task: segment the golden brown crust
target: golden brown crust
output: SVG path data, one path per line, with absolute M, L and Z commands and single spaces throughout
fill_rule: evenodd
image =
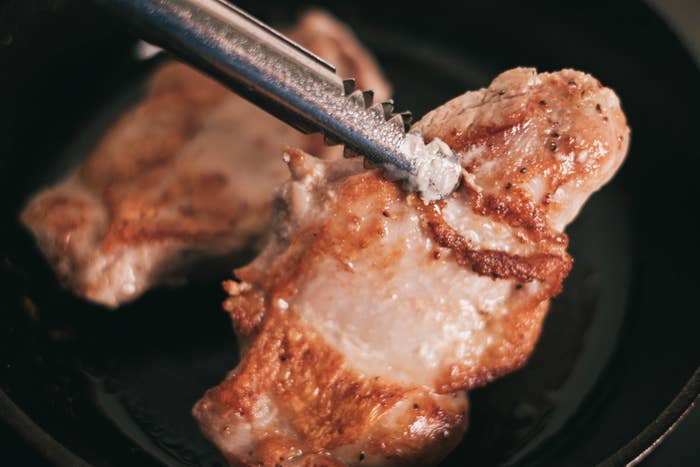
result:
M 561 283 L 568 274 L 572 265 L 572 258 L 564 251 L 560 255 L 539 252 L 525 257 L 501 251 L 487 250 L 477 250 L 471 247 L 468 241 L 446 222 L 443 218 L 440 211 L 440 205 L 445 203 L 435 203 L 422 209 L 427 218 L 427 225 L 436 243 L 455 252 L 459 264 L 470 265 L 472 269 L 479 274 L 489 276 L 495 279 L 516 279 L 522 282 L 530 282 L 536 280 L 553 284 L 551 290 L 552 294 L 557 294 L 561 289 Z
M 32 205 L 32 209 L 25 211 L 24 216 L 25 220 L 34 219 L 44 219 L 52 228 L 58 237 L 64 237 L 72 231 L 83 224 L 87 219 L 87 214 L 86 212 L 89 208 L 86 202 L 78 198 L 69 196 L 64 194 L 58 194 L 54 196 L 42 198 Z M 59 249 L 59 251 L 64 251 L 67 245 Z M 65 238 L 63 243 L 68 243 Z
M 566 234 L 554 230 L 548 224 L 544 210 L 538 206 L 525 194 L 516 188 L 511 191 L 511 196 L 502 196 L 479 193 L 464 187 L 465 190 L 469 191 L 472 209 L 480 214 L 505 222 L 512 227 L 521 228 L 534 240 L 546 240 L 555 242 L 566 247 L 568 240 Z
M 201 420 L 211 419 L 226 420 L 236 415 L 251 421 L 255 419 L 261 397 L 269 398 L 279 413 L 278 417 L 288 426 L 286 435 L 275 434 L 273 430 L 259 434 L 246 459 L 224 451 L 230 461 L 251 465 L 271 465 L 292 460 L 302 455 L 322 455 L 344 446 L 358 445 L 357 456 L 381 456 L 391 463 L 397 462 L 403 465 L 424 465 L 434 463 L 458 441 L 462 431 L 458 427 L 466 424 L 466 412 L 450 412 L 441 407 L 429 396 L 426 388 L 401 386 L 378 378 L 369 378 L 349 368 L 345 358 L 308 327 L 300 325 L 292 310 L 284 311 L 268 304 L 264 323 L 257 337 L 234 372 L 218 386 L 209 390 L 194 408 L 194 415 Z M 418 420 L 434 429 L 410 436 L 382 426 L 382 418 L 400 402 L 409 398 L 412 409 L 401 413 L 394 424 L 403 427 L 409 427 Z M 247 301 L 257 291 L 244 292 L 233 300 Z M 206 434 L 213 438 L 219 438 L 222 433 L 211 432 L 211 425 L 203 425 Z M 268 303 L 280 300 L 275 294 L 269 296 Z M 219 447 L 225 447 L 225 441 L 217 439 Z M 321 457 L 325 461 L 332 465 L 337 461 Z M 444 449 L 436 449 L 436 443 Z
M 427 115 L 419 124 L 426 138 L 440 138 L 462 157 L 465 169 L 472 174 L 483 191 L 471 193 L 471 202 L 476 211 L 489 216 L 495 215 L 517 228 L 524 228 L 526 234 L 534 240 L 565 241 L 560 222 L 556 217 L 558 211 L 567 208 L 556 197 L 557 190 L 579 182 L 585 182 L 579 187 L 589 193 L 597 189 L 610 178 L 622 161 L 629 141 L 629 129 L 616 96 L 592 76 L 573 70 L 538 74 L 532 69 L 514 69 L 499 75 L 488 88 L 457 98 L 453 102 L 470 98 L 475 100 L 469 108 L 449 103 Z M 541 183 L 535 197 L 527 188 L 535 180 Z M 568 204 L 578 205 L 582 203 L 569 200 Z M 520 144 L 524 138 L 529 144 Z M 562 219 L 567 223 L 571 216 Z M 469 157 L 476 152 L 478 157 Z
M 80 170 L 80 177 L 89 186 L 99 189 L 111 182 L 117 182 L 139 175 L 145 170 L 167 162 L 188 137 L 193 128 L 195 117 L 188 109 L 187 105 L 178 96 L 167 95 L 154 99 L 148 99 L 118 119 L 102 138 L 94 150 L 93 156 L 87 159 Z M 148 119 L 148 125 L 144 125 L 144 119 Z
M 242 202 L 225 202 L 231 197 L 229 189 L 229 179 L 222 172 L 202 172 L 196 173 L 183 173 L 173 179 L 159 191 L 154 192 L 150 197 L 144 195 L 147 186 L 158 182 L 159 173 L 153 173 L 152 177 L 146 176 L 126 186 L 112 185 L 104 190 L 104 200 L 110 215 L 110 223 L 104 238 L 102 247 L 107 252 L 129 245 L 137 245 L 143 243 L 174 241 L 185 243 L 194 243 L 210 241 L 227 234 L 234 226 L 237 219 L 247 214 L 254 207 Z
M 396 183 L 390 182 L 381 177 L 379 169 L 359 174 L 341 182 L 337 192 L 337 198 L 343 202 L 337 202 L 339 209 L 319 225 L 315 225 L 294 235 L 284 255 L 276 261 L 275 267 L 261 275 L 257 268 L 246 267 L 240 268 L 235 271 L 237 277 L 246 282 L 258 285 L 265 290 L 272 289 L 282 290 L 294 287 L 293 283 L 303 280 L 304 274 L 310 270 L 317 259 L 324 255 L 333 256 L 341 267 L 347 268 L 355 255 L 384 234 L 384 228 L 388 218 L 372 214 L 385 211 L 390 204 L 406 196 Z M 351 207 L 358 200 L 363 202 L 363 211 L 359 212 Z M 304 154 L 300 149 L 291 149 L 287 151 L 289 155 Z M 354 233 L 348 236 L 348 228 Z M 377 258 L 386 261 L 391 259 Z
M 252 291 L 248 292 L 248 286 L 241 292 L 241 285 L 234 281 L 225 281 L 223 285 L 226 292 L 231 296 L 224 301 L 223 307 L 226 312 L 230 313 L 237 335 L 241 337 L 247 337 L 257 332 L 262 322 L 265 310 L 264 296 L 257 291 Z

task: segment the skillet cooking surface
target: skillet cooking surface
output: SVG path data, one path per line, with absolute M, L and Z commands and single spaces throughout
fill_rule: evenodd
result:
M 371 8 L 371 18 L 356 5 L 328 7 L 347 22 L 377 55 L 394 87 L 397 103 L 419 115 L 460 93 L 487 84 L 498 72 L 517 65 L 537 66 L 542 71 L 571 66 L 589 72 L 618 92 L 632 129 L 632 145 L 627 162 L 615 180 L 592 198 L 568 230 L 575 267 L 550 312 L 535 353 L 525 368 L 471 394 L 470 429 L 461 445 L 445 460 L 445 465 L 524 464 L 588 465 L 613 454 L 639 433 L 671 402 L 700 361 L 696 335 L 700 320 L 694 296 L 698 255 L 689 219 L 700 170 L 692 133 L 698 128 L 699 72 L 665 26 L 644 7 L 611 10 L 588 4 L 573 12 L 554 7 L 501 11 L 483 4 L 462 15 L 435 5 L 430 11 L 406 12 L 397 16 Z M 10 113 L 0 116 L 0 126 L 12 139 L 2 139 L 0 184 L 3 221 L 1 235 L 0 385 L 11 400 L 63 446 L 94 465 L 221 465 L 224 461 L 200 435 L 189 409 L 206 389 L 218 383 L 236 363 L 236 347 L 228 317 L 219 309 L 223 295 L 216 281 L 199 282 L 181 289 L 158 289 L 114 313 L 76 299 L 61 290 L 30 238 L 15 222 L 23 202 L 33 190 L 55 179 L 84 154 L 102 131 L 139 94 L 139 83 L 154 63 L 133 60 L 133 39 L 95 11 L 68 7 L 55 16 L 34 18 L 15 45 L 14 75 L 0 78 L 2 102 L 9 102 Z M 253 5 L 248 10 L 278 25 L 289 21 L 292 9 Z M 648 446 L 639 443 L 617 454 L 620 461 L 633 458 Z M 669 415 L 649 438 L 652 442 L 674 419 Z M 251 257 L 243 253 L 237 265 Z

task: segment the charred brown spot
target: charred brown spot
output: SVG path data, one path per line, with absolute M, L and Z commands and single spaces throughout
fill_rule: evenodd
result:
M 481 275 L 489 276 L 495 279 L 517 279 L 523 282 L 530 282 L 534 280 L 545 281 L 558 281 L 557 289 L 561 287 L 560 283 L 570 270 L 571 264 L 570 257 L 564 253 L 560 256 L 547 253 L 536 253 L 527 257 L 494 250 L 475 250 L 471 248 L 468 241 L 454 229 L 446 223 L 436 209 L 428 210 L 428 226 L 435 240 L 438 244 L 455 252 L 458 264 L 470 265 L 473 271 Z
M 469 192 L 472 209 L 478 214 L 491 217 L 507 223 L 513 227 L 521 227 L 526 229 L 528 236 L 538 240 L 556 238 L 559 233 L 549 229 L 545 220 L 544 213 L 535 208 L 531 201 L 517 196 L 507 203 L 495 196 L 491 195 L 486 195 L 464 188 Z
M 208 391 L 204 398 L 195 406 L 194 413 L 199 419 L 237 413 L 250 421 L 255 415 L 255 407 L 261 395 L 269 395 L 285 416 L 296 436 L 272 435 L 258 442 L 255 449 L 249 456 L 258 459 L 265 465 L 274 465 L 280 458 L 289 459 L 301 452 L 313 458 L 313 453 L 359 442 L 368 432 L 379 441 L 362 441 L 363 450 L 358 453 L 358 459 L 363 459 L 367 448 L 373 453 L 393 453 L 401 451 L 406 455 L 431 456 L 426 450 L 434 441 L 432 434 L 428 432 L 413 437 L 409 447 L 401 434 L 396 434 L 393 428 L 376 427 L 375 420 L 401 400 L 411 400 L 415 409 L 403 412 L 401 423 L 407 426 L 422 417 L 442 431 L 461 426 L 464 421 L 460 411 L 449 412 L 440 407 L 427 390 L 385 382 L 378 378 L 364 378 L 349 366 L 343 356 L 297 319 L 272 308 L 267 313 L 263 327 L 244 356 L 236 371 L 218 386 Z M 284 362 L 278 358 L 280 354 L 288 355 Z M 458 442 L 458 435 L 451 441 Z
M 516 115 L 501 124 L 474 126 L 458 131 L 454 127 L 447 131 L 441 132 L 435 135 L 441 138 L 447 145 L 455 151 L 463 150 L 476 145 L 484 144 L 491 149 L 494 147 L 494 140 L 503 137 L 507 132 L 516 131 L 525 120 L 525 115 Z

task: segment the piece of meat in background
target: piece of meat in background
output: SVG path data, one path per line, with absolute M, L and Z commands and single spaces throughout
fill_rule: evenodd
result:
M 207 258 L 228 257 L 253 244 L 266 232 L 269 221 L 269 207 L 275 190 L 285 180 L 287 172 L 281 154 L 286 145 L 300 147 L 324 157 L 340 157 L 340 147 L 324 147 L 321 135 L 304 135 L 250 104 L 207 77 L 180 63 L 170 62 L 160 67 L 149 80 L 144 98 L 115 122 L 77 170 L 57 185 L 40 191 L 29 201 L 22 214 L 22 221 L 34 235 L 40 248 L 64 284 L 81 297 L 111 307 L 134 299 L 151 287 L 163 283 L 181 283 L 191 268 Z M 372 89 L 379 98 L 388 98 L 390 88 L 374 60 L 345 25 L 323 12 L 309 11 L 289 32 L 290 37 L 336 66 L 341 77 L 355 77 L 362 89 Z

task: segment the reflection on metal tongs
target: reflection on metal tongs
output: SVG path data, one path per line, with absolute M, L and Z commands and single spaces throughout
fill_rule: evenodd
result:
M 328 144 L 344 144 L 348 155 L 359 154 L 384 167 L 391 176 L 406 180 L 407 188 L 421 192 L 424 201 L 442 198 L 451 192 L 458 184 L 461 168 L 456 158 L 445 144 L 437 139 L 426 146 L 420 134 L 408 132 L 410 113 L 395 113 L 392 101 L 373 103 L 373 92 L 357 90 L 353 79 L 344 80 L 336 75 L 334 67 L 238 8 L 221 0 L 95 0 L 119 15 L 145 39 L 163 48 L 212 76 L 240 95 L 303 132 L 308 133 L 322 131 Z

